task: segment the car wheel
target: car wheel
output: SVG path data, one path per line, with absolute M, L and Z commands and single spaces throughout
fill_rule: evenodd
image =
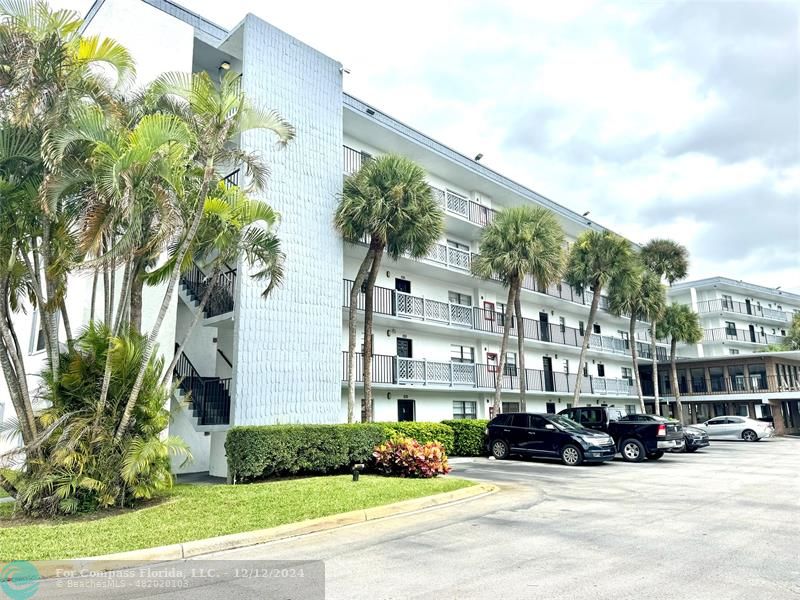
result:
M 492 454 L 496 459 L 501 460 L 509 457 L 509 446 L 505 441 L 501 440 L 496 440 L 492 443 L 491 448 Z
M 758 436 L 754 430 L 747 429 L 742 432 L 742 436 L 741 436 L 744 441 L 753 442 L 758 441 Z
M 623 441 L 621 445 L 620 450 L 624 460 L 628 462 L 640 462 L 644 460 L 646 456 L 644 447 L 642 443 L 635 439 L 629 439 Z
M 563 463 L 568 466 L 579 466 L 583 461 L 583 456 L 581 450 L 577 447 L 573 445 L 567 445 L 562 448 L 561 453 L 561 459 Z
M 664 456 L 664 452 L 662 451 L 656 451 L 656 452 L 648 454 L 647 457 L 650 460 L 658 460 Z

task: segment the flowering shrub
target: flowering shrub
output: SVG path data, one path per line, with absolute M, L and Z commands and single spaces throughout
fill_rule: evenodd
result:
M 403 477 L 431 478 L 441 474 L 446 474 L 450 472 L 444 447 L 441 443 L 433 441 L 422 444 L 412 438 L 396 437 L 376 447 L 373 453 L 377 470 L 381 473 Z

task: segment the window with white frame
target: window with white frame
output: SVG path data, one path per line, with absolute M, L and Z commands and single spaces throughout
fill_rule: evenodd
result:
M 629 349 L 630 347 L 629 337 L 629 333 L 625 331 L 619 330 L 618 331 L 618 332 L 622 340 L 623 340 L 623 344 L 625 349 Z
M 565 319 L 562 315 L 561 317 L 560 315 L 559 320 L 560 333 L 565 333 L 566 326 L 565 323 Z
M 448 247 L 464 251 L 469 253 L 470 248 L 469 246 L 460 242 L 451 239 L 447 239 L 447 245 Z
M 516 353 L 511 352 L 507 352 L 505 366 L 504 364 L 503 375 L 512 377 L 517 375 L 517 358 Z
M 622 377 L 623 379 L 627 379 L 630 386 L 631 385 L 633 384 L 633 373 L 632 368 L 626 367 L 622 367 L 621 369 Z
M 472 306 L 471 296 L 463 293 L 452 291 L 448 291 L 448 298 L 450 303 L 465 306 Z
M 451 345 L 451 362 L 464 363 L 474 363 L 474 349 L 473 347 L 458 345 Z
M 722 305 L 724 309 L 732 309 L 733 307 L 733 301 L 732 296 L 728 295 L 722 295 Z
M 41 322 L 39 310 L 34 310 L 32 314 L 32 325 L 29 348 L 29 353 L 32 354 L 44 351 L 46 347 L 45 334 Z
M 477 403 L 474 401 L 453 401 L 453 419 L 477 419 Z
M 625 405 L 625 409 L 627 414 L 636 414 L 636 405 L 632 404 L 630 405 Z

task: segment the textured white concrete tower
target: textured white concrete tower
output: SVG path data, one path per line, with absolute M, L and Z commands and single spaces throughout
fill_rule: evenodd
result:
M 342 241 L 331 223 L 342 184 L 342 76 L 339 63 L 250 14 L 242 23 L 243 87 L 252 104 L 275 109 L 296 127 L 296 139 L 285 149 L 276 149 L 274 136 L 261 132 L 247 133 L 240 142 L 244 149 L 259 151 L 273 169 L 265 199 L 283 215 L 279 233 L 287 259 L 285 284 L 266 301 L 260 297 L 262 286 L 240 275 L 234 331 L 234 387 L 231 425 L 285 422 L 338 422 L 340 397 L 341 282 L 343 275 Z

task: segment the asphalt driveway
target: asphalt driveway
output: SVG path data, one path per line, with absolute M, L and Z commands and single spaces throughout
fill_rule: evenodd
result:
M 376 600 L 413 598 L 582 599 L 800 599 L 800 439 L 773 439 L 757 443 L 717 442 L 695 454 L 667 454 L 661 461 L 632 464 L 620 461 L 571 469 L 556 462 L 526 460 L 494 461 L 482 458 L 454 460 L 454 475 L 495 483 L 502 487 L 502 492 L 452 506 L 219 554 L 217 559 L 325 560 L 327 598 Z M 168 598 L 247 598 L 221 581 L 198 590 L 169 593 Z

